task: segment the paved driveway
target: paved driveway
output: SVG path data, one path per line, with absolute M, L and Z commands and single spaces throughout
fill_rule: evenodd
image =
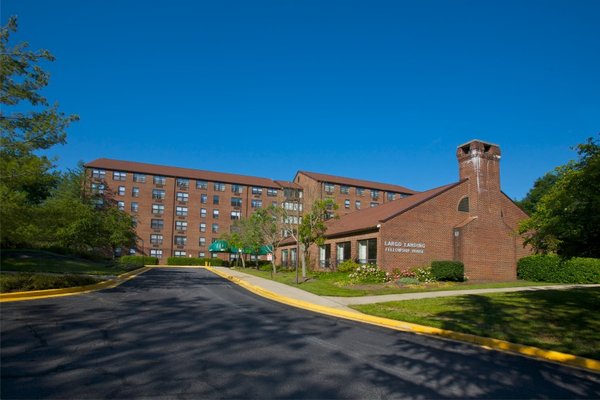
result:
M 114 289 L 79 296 L 1 304 L 1 399 L 20 398 L 304 398 L 510 398 L 600 398 L 600 375 L 439 339 L 394 331 L 314 314 L 262 299 L 204 270 L 186 269 L 155 269 Z

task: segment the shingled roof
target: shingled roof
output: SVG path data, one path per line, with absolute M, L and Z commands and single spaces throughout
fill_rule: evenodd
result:
M 450 184 L 419 193 L 382 204 L 376 207 L 359 210 L 343 216 L 338 219 L 327 221 L 326 237 L 334 237 L 351 233 L 371 230 L 376 229 L 378 225 L 391 219 L 434 198 L 447 191 L 465 182 L 465 180 Z
M 350 178 L 305 171 L 298 171 L 298 175 L 301 173 L 320 182 L 325 182 L 343 185 L 358 187 L 371 188 L 386 191 L 399 193 L 412 194 L 417 193 L 417 192 L 402 186 L 390 184 L 371 181 Z

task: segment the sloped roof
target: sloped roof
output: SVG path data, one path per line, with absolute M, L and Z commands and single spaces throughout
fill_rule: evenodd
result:
M 343 216 L 336 220 L 331 220 L 327 222 L 327 229 L 326 236 L 328 237 L 374 229 L 376 229 L 378 224 L 385 222 L 436 197 L 441 194 L 465 182 L 465 180 L 450 184 L 419 193 L 382 204 L 376 207 L 359 210 Z
M 302 190 L 304 188 L 298 184 L 294 182 L 285 181 L 279 180 L 275 180 L 274 182 L 283 188 L 287 188 L 298 189 Z
M 418 193 L 415 191 L 405 187 L 396 185 L 371 181 L 350 178 L 305 171 L 298 171 L 298 175 L 301 173 L 320 182 L 326 182 L 350 186 L 358 187 L 371 188 L 386 191 L 400 193 L 411 194 Z
M 257 177 L 201 170 L 151 164 L 102 158 L 100 158 L 85 164 L 85 167 L 97 168 L 128 172 L 142 173 L 154 175 L 195 179 L 227 183 L 242 184 L 252 186 L 278 188 L 282 186 L 271 179 Z

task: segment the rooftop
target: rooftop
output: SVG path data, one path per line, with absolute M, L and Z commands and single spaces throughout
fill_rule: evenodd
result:
M 298 171 L 297 175 L 302 174 L 307 176 L 320 182 L 325 182 L 356 187 L 370 188 L 384 191 L 408 194 L 414 194 L 418 192 L 402 186 L 378 182 L 343 177 L 307 171 Z

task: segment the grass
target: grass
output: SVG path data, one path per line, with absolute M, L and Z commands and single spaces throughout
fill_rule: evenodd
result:
M 378 284 L 351 285 L 347 281 L 347 274 L 335 272 L 318 273 L 310 272 L 308 281 L 296 284 L 296 275 L 294 271 L 281 271 L 272 276 L 270 271 L 264 271 L 251 268 L 237 268 L 239 271 L 293 286 L 315 294 L 325 296 L 352 297 L 374 295 L 395 294 L 438 291 L 495 288 L 544 285 L 552 285 L 552 283 L 523 281 L 481 283 L 465 282 L 438 282 L 426 284 L 399 286 L 394 283 Z
M 600 320 L 597 316 L 600 309 L 600 288 L 581 288 L 565 290 L 547 290 L 479 295 L 471 295 L 391 302 L 352 306 L 358 310 L 368 314 L 430 326 L 544 348 L 595 359 L 600 359 Z
M 101 280 L 94 277 L 83 275 L 51 275 L 29 274 L 0 274 L 0 293 L 50 289 L 63 288 L 69 287 L 90 285 L 98 282 Z

